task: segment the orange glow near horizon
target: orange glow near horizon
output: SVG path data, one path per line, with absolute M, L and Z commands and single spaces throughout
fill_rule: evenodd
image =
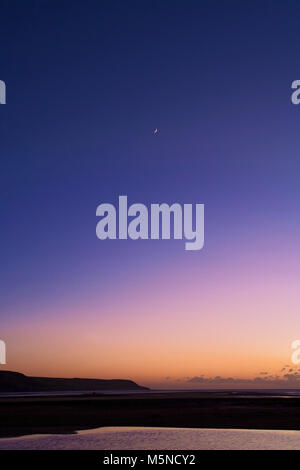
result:
M 193 384 L 187 381 L 195 376 L 213 377 L 217 376 L 252 379 L 267 371 L 271 375 L 276 375 L 285 364 L 290 364 L 291 350 L 289 344 L 300 335 L 297 331 L 299 295 L 297 282 L 286 279 L 284 271 L 273 271 L 274 263 L 270 261 L 268 277 L 264 270 L 260 273 L 255 270 L 249 256 L 241 272 L 233 263 L 211 273 L 207 278 L 195 275 L 195 270 L 190 269 L 189 276 L 184 276 L 181 269 L 160 270 L 156 277 L 152 275 L 145 283 L 130 284 L 113 298 L 109 292 L 98 304 L 96 297 L 86 304 L 54 312 L 44 312 L 43 316 L 37 315 L 28 322 L 24 320 L 17 325 L 7 325 L 4 339 L 8 348 L 8 364 L 3 369 L 19 371 L 29 375 L 64 377 L 120 378 L 131 379 L 143 385 L 161 388 L 200 388 L 202 384 Z M 284 321 L 288 309 L 288 321 Z

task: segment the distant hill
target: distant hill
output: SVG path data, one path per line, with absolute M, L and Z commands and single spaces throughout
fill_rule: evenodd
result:
M 96 379 L 68 378 L 56 378 L 30 377 L 20 373 L 7 371 L 0 371 L 0 393 L 19 392 L 35 392 L 70 391 L 85 391 L 118 390 L 147 390 L 147 388 L 141 386 L 130 380 L 126 380 L 116 379 L 112 380 Z

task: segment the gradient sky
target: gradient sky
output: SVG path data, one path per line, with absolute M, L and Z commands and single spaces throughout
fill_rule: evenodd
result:
M 189 388 L 202 386 L 202 381 L 188 382 L 192 377 L 230 377 L 251 380 L 265 372 L 273 376 L 291 361 L 290 343 L 300 337 L 300 298 L 299 135 L 300 107 L 291 104 L 291 81 L 300 79 L 299 62 L 300 48 L 299 1 L 280 2 L 271 0 L 237 1 L 125 1 L 7 0 L 0 3 L 0 78 L 7 84 L 7 105 L 0 107 L 1 274 L 0 289 L 0 338 L 7 342 L 8 364 L 1 368 L 33 375 L 129 378 L 149 386 Z M 128 195 L 129 203 L 205 203 L 205 248 L 198 252 L 184 251 L 184 241 L 150 240 L 98 240 L 95 234 L 97 205 L 105 201 L 116 204 L 120 194 Z

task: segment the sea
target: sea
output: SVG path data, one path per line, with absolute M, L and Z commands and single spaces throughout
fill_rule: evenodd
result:
M 108 395 L 118 395 L 141 394 L 170 393 L 180 393 L 199 392 L 203 393 L 207 392 L 222 393 L 230 393 L 231 395 L 240 394 L 255 394 L 271 396 L 285 396 L 287 397 L 300 396 L 300 389 L 181 389 L 150 389 L 146 390 L 96 390 L 92 391 L 88 390 L 75 391 L 29 392 L 14 392 L 4 393 L 0 392 L 0 398 L 19 397 L 39 397 L 62 396 Z
M 36 435 L 14 438 L 6 438 L 0 439 L 0 450 L 183 450 L 300 450 L 300 431 L 266 430 L 209 429 L 182 428 L 134 427 L 104 427 L 99 429 L 80 431 L 70 434 Z
M 24 436 L 15 438 L 0 438 L 0 450 L 143 450 L 179 450 L 183 449 L 190 450 L 300 450 L 300 431 L 270 430 L 182 428 L 140 427 L 103 427 L 91 430 L 81 430 L 68 434 L 49 434 Z M 139 394 L 171 392 L 173 390 L 151 390 L 131 391 L 101 390 L 93 392 L 87 391 L 74 392 L 18 393 L 0 394 L 3 397 L 50 396 L 60 396 L 100 394 Z M 231 394 L 250 393 L 269 396 L 281 396 L 287 398 L 300 395 L 300 389 L 268 389 L 264 390 L 260 389 L 227 390 L 229 389 L 199 390 L 182 390 L 182 392 L 230 392 Z M 177 388 L 174 393 L 181 392 Z

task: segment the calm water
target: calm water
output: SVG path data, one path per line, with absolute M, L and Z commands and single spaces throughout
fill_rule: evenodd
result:
M 28 397 L 61 396 L 70 396 L 93 395 L 97 394 L 112 395 L 119 394 L 117 395 L 142 394 L 165 393 L 194 392 L 222 392 L 229 393 L 233 395 L 247 392 L 247 393 L 271 396 L 282 396 L 291 397 L 300 395 L 300 389 L 181 389 L 151 389 L 147 390 L 116 390 L 72 391 L 27 392 L 0 392 L 0 397 L 4 398 L 13 397 Z
M 52 450 L 56 449 L 61 450 L 75 449 L 90 450 L 136 450 L 140 449 L 149 450 L 163 449 L 167 450 L 194 449 L 211 449 L 215 450 L 222 449 L 300 449 L 300 431 L 281 431 L 247 430 L 197 429 L 162 428 L 109 427 L 86 431 L 80 431 L 74 434 L 62 435 L 37 435 L 18 438 L 0 439 L 0 450 L 8 449 L 15 450 Z

